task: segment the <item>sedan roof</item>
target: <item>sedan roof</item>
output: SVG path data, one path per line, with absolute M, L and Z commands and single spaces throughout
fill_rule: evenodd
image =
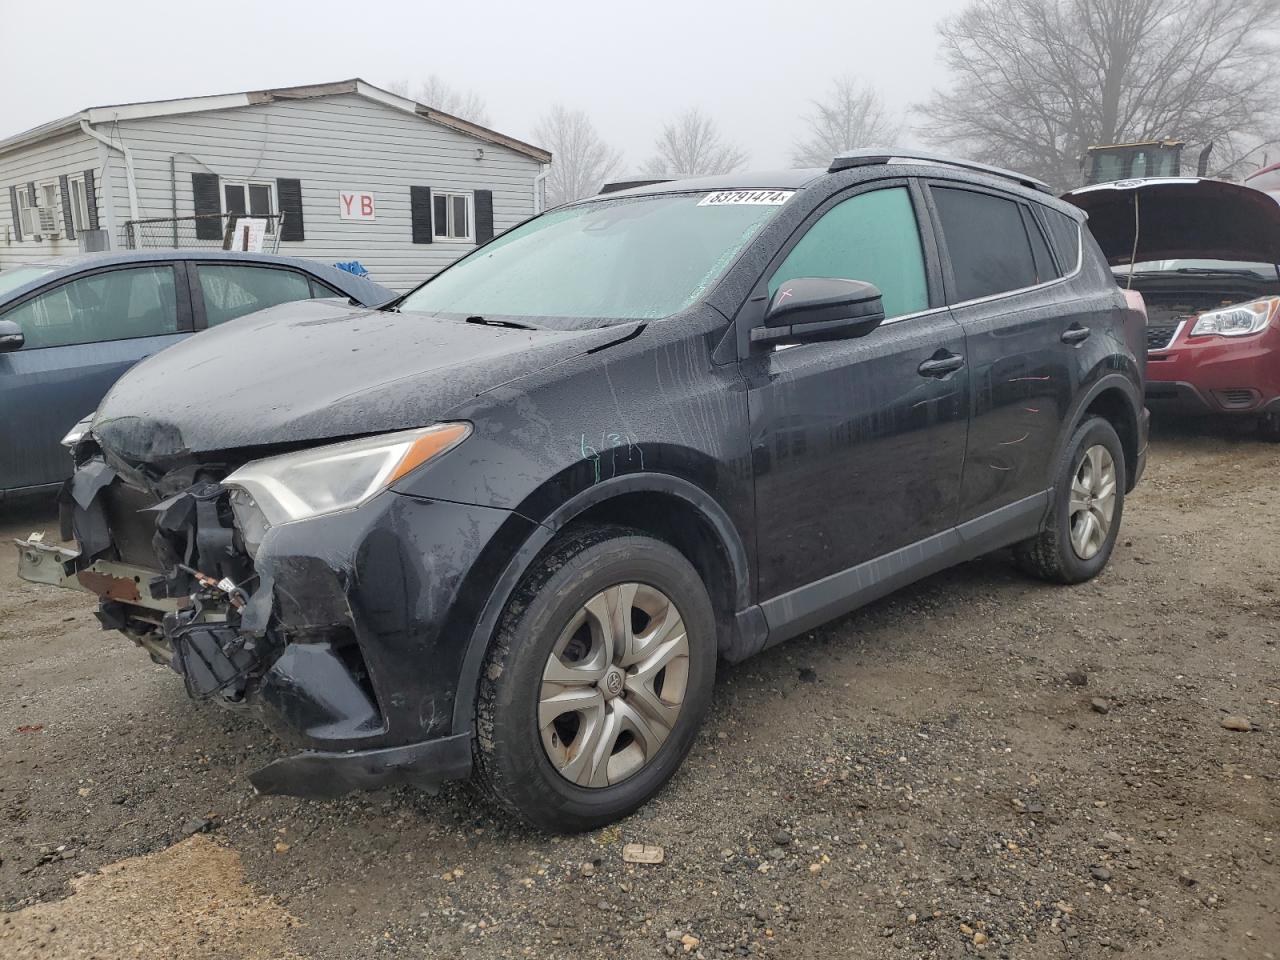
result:
M 155 262 L 188 261 L 277 265 L 292 267 L 306 272 L 365 306 L 376 307 L 396 299 L 397 293 L 373 281 L 313 260 L 264 254 L 214 250 L 173 249 L 169 250 L 126 251 L 72 254 L 23 263 L 23 267 L 47 268 L 52 271 L 10 291 L 0 298 L 1 303 L 23 296 L 31 290 L 88 270 L 104 267 Z

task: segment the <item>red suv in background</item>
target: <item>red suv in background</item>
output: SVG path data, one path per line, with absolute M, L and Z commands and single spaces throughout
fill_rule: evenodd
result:
M 1142 293 L 1148 309 L 1146 403 L 1153 412 L 1175 411 L 1185 414 L 1227 414 L 1255 418 L 1263 435 L 1280 441 L 1280 258 L 1280 205 L 1272 194 L 1239 184 L 1192 177 L 1116 181 L 1078 189 L 1063 197 L 1088 212 L 1090 228 L 1122 286 Z

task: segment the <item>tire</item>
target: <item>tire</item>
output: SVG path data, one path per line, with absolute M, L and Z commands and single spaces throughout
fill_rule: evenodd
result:
M 692 746 L 711 700 L 717 656 L 715 617 L 706 588 L 692 565 L 670 545 L 622 527 L 593 527 L 570 533 L 537 561 L 510 599 L 486 656 L 477 697 L 476 781 L 498 804 L 539 829 L 564 833 L 595 829 L 627 815 L 649 800 L 672 776 Z M 580 697 L 586 708 L 557 714 L 569 697 Z M 606 637 L 619 637 L 612 661 L 606 660 Z M 683 624 L 685 653 L 681 655 L 679 623 L 669 619 L 672 609 Z M 645 671 L 666 656 L 665 669 L 646 677 Z M 630 610 L 626 624 L 613 620 L 614 610 Z M 636 648 L 643 648 L 638 663 L 624 665 Z M 554 681 L 571 675 L 573 684 L 562 686 Z M 599 675 L 590 685 L 577 679 Z
M 1054 474 L 1053 503 L 1050 517 L 1039 535 L 1014 546 L 1014 555 L 1020 567 L 1029 574 L 1047 581 L 1068 584 L 1084 582 L 1099 574 L 1110 558 L 1122 520 L 1127 472 L 1122 443 L 1110 423 L 1098 416 L 1083 421 L 1073 434 L 1060 459 Z M 1073 507 L 1073 487 L 1083 474 L 1085 481 L 1079 489 L 1089 488 L 1092 477 L 1106 472 L 1096 470 L 1094 460 L 1105 461 L 1110 457 L 1113 489 L 1110 517 L 1102 530 L 1106 504 L 1097 487 L 1090 489 L 1092 496 L 1077 498 Z M 1086 515 L 1092 515 L 1094 527 L 1085 529 Z M 1086 454 L 1091 454 L 1091 466 L 1085 469 Z M 1089 535 L 1073 541 L 1073 531 L 1078 535 Z M 1079 509 L 1081 504 L 1092 504 L 1086 509 Z
M 1257 427 L 1259 436 L 1262 440 L 1270 442 L 1280 442 L 1280 414 L 1270 413 L 1258 416 Z

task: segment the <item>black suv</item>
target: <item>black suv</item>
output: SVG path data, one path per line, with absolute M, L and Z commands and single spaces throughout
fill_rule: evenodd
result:
M 99 617 L 178 670 L 193 696 L 256 705 L 302 749 L 251 775 L 259 790 L 317 796 L 396 783 L 428 785 L 473 774 L 511 811 L 548 830 L 589 829 L 631 812 L 663 785 L 688 751 L 710 703 L 718 656 L 736 662 L 947 566 L 1008 545 L 1032 574 L 1069 584 L 1100 572 L 1117 538 L 1125 496 L 1143 472 L 1148 425 L 1143 400 L 1144 312 L 1118 288 L 1078 209 L 1053 198 L 1041 184 L 1000 170 L 915 156 L 861 153 L 839 156 L 830 168 L 652 183 L 561 207 L 520 224 L 381 311 L 304 301 L 236 319 L 147 359 L 117 383 L 72 451 L 79 468 L 63 495 L 78 554 L 31 540 L 20 546 L 24 577 L 83 585 L 102 597 Z

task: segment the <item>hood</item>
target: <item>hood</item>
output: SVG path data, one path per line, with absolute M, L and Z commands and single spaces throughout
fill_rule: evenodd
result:
M 1270 194 L 1242 185 L 1218 180 L 1190 178 L 1163 178 L 1116 181 L 1082 188 L 1064 194 L 1062 198 L 1087 212 L 1088 227 L 1111 265 L 1166 259 L 1205 259 L 1244 262 L 1280 263 L 1280 204 Z M 1137 229 L 1137 251 L 1134 257 L 1135 224 Z
M 104 447 L 133 463 L 160 463 L 190 454 L 341 438 L 423 426 L 443 417 L 454 407 L 490 389 L 562 361 L 625 339 L 636 331 L 636 322 L 582 331 L 524 330 L 352 307 L 329 300 L 298 301 L 255 313 L 193 336 L 136 365 L 117 382 L 97 410 L 92 430 Z

